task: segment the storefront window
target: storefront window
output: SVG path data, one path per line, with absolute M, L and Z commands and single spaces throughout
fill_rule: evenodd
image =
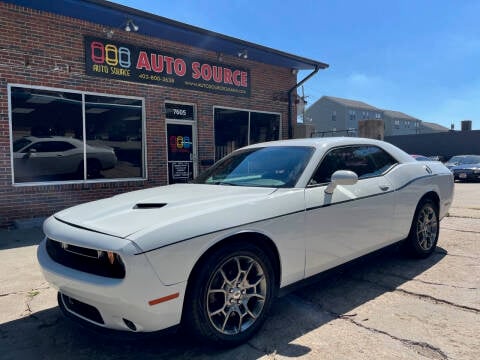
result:
M 248 145 L 248 126 L 249 114 L 247 111 L 243 111 L 224 109 L 215 109 L 215 125 L 214 123 L 215 131 L 215 159 L 218 160 L 222 158 L 236 149 Z
M 64 91 L 11 87 L 11 111 L 13 163 L 14 183 L 62 181 L 81 181 L 93 179 L 115 179 L 143 177 L 142 122 L 142 100 L 64 92 Z M 84 140 L 84 128 L 86 136 Z
M 86 133 L 87 151 L 87 178 L 91 179 L 100 178 L 133 178 L 142 176 L 142 100 L 92 95 L 85 95 L 85 104 Z
M 278 140 L 280 132 L 280 116 L 277 114 L 253 112 L 238 110 L 215 108 L 215 121 L 214 125 L 215 131 L 215 159 L 219 160 L 236 149 L 248 145 L 260 142 Z
M 252 112 L 250 116 L 250 144 L 268 141 L 279 140 L 279 115 L 274 114 L 258 113 Z

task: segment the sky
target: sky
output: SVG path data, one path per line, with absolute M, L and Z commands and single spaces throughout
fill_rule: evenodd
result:
M 453 122 L 455 129 L 460 129 L 460 120 L 472 120 L 472 128 L 480 131 L 480 28 L 478 24 L 480 13 L 480 0 L 369 0 L 355 1 L 299 0 L 295 1 L 273 0 L 184 0 L 168 1 L 140 0 L 114 0 L 118 3 L 212 31 L 329 64 L 329 68 L 321 70 L 304 84 L 304 92 L 309 106 L 324 95 L 362 101 L 378 108 L 399 111 L 424 121 L 433 122 L 449 128 Z M 309 72 L 299 72 L 298 81 L 308 76 Z

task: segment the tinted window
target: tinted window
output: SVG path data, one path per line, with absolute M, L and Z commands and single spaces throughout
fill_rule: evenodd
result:
M 315 149 L 308 147 L 278 146 L 276 147 L 267 147 L 250 149 L 236 152 L 220 161 L 211 168 L 197 178 L 194 182 L 202 184 L 265 187 L 293 187 L 298 181 Z
M 326 154 L 317 170 L 312 178 L 310 184 L 318 184 L 330 182 L 331 176 L 336 170 L 349 170 L 355 172 L 360 179 L 381 175 L 397 162 L 394 158 L 383 150 L 375 146 L 351 146 L 334 149 Z
M 13 86 L 10 92 L 10 98 L 12 118 L 13 158 L 14 162 L 13 171 L 15 183 L 97 179 L 104 178 L 134 178 L 142 176 L 144 172 L 143 155 L 143 100 L 122 97 L 102 96 L 67 92 L 60 90 L 48 90 Z M 56 154 L 77 148 L 82 151 L 73 151 L 68 157 Z M 82 137 L 85 129 L 86 138 Z M 87 155 L 84 159 L 83 149 Z M 44 153 L 39 156 L 33 153 Z
M 75 147 L 71 144 L 67 142 L 59 141 L 42 141 L 33 144 L 28 148 L 23 152 L 25 152 L 29 151 L 32 149 L 36 150 L 36 152 L 60 152 L 69 150 L 74 148 Z
M 31 143 L 31 141 L 27 139 L 23 138 L 22 138 L 15 140 L 13 143 L 13 152 L 17 152 L 19 151 L 27 145 Z

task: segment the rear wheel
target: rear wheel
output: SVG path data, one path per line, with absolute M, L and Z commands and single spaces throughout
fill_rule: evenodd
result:
M 96 159 L 92 159 L 90 158 L 88 159 L 87 160 L 87 179 L 99 178 L 101 174 L 102 167 L 100 161 Z
M 271 261 L 267 254 L 260 248 L 251 244 L 233 243 L 216 250 L 198 267 L 190 285 L 185 304 L 185 325 L 203 340 L 216 343 L 225 346 L 234 346 L 246 341 L 258 330 L 264 321 L 275 293 L 275 277 Z
M 408 251 L 412 256 L 420 258 L 426 258 L 434 251 L 438 240 L 439 232 L 439 225 L 438 206 L 430 199 L 422 199 L 418 205 L 414 216 L 409 235 L 406 241 L 406 246 Z

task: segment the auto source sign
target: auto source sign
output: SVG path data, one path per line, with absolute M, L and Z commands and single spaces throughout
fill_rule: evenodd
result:
M 108 40 L 89 37 L 85 37 L 86 74 L 90 75 L 127 81 L 132 81 L 202 91 L 206 91 L 237 96 L 250 96 L 250 72 L 246 69 L 219 64 L 197 59 L 188 58 L 182 55 L 168 53 L 146 48 L 115 42 Z

